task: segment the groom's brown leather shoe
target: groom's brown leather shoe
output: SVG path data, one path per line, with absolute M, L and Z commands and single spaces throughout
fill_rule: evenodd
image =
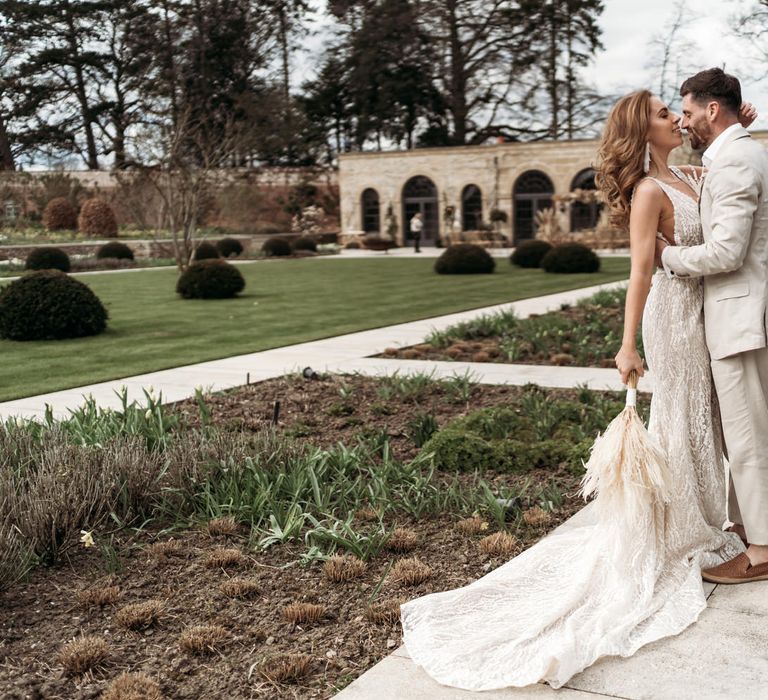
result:
M 756 581 L 768 580 L 768 562 L 753 567 L 746 553 L 742 553 L 733 559 L 723 564 L 713 568 L 702 571 L 702 577 L 709 582 L 721 584 L 735 584 Z

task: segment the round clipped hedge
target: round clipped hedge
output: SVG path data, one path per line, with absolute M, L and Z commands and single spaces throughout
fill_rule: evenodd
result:
M 190 299 L 218 299 L 234 297 L 245 288 L 245 281 L 239 270 L 234 266 L 221 259 L 206 259 L 192 264 L 179 278 L 176 290 L 182 297 Z
M 495 261 L 485 248 L 478 245 L 466 243 L 460 243 L 449 246 L 436 261 L 434 268 L 438 274 L 482 274 L 493 273 L 495 268 Z
M 302 236 L 292 241 L 292 249 L 299 251 L 306 251 L 317 252 L 317 243 L 315 239 L 309 236 Z
M 240 241 L 234 238 L 226 237 L 217 242 L 217 248 L 220 255 L 225 258 L 236 257 L 242 254 L 244 249 Z
M 0 337 L 20 341 L 75 338 L 96 335 L 105 330 L 108 316 L 106 309 L 95 294 L 88 286 L 58 270 L 40 270 L 26 275 L 14 281 L 0 291 Z
M 123 243 L 119 242 L 110 242 L 101 246 L 97 251 L 96 255 L 97 259 L 117 259 L 134 260 L 134 253 L 130 247 Z
M 217 259 L 220 257 L 219 252 L 216 246 L 209 242 L 203 240 L 195 249 L 194 256 L 194 260 L 198 261 L 202 260 Z
M 556 246 L 545 255 L 541 261 L 541 268 L 550 273 L 594 273 L 600 270 L 600 259 L 595 252 L 583 244 L 575 243 L 568 243 Z
M 511 263 L 522 268 L 536 268 L 540 267 L 543 257 L 552 249 L 552 245 L 545 241 L 535 239 L 521 242 L 509 258 Z
M 77 226 L 77 211 L 70 201 L 64 197 L 56 197 L 48 202 L 44 210 L 42 218 L 43 223 L 46 229 L 50 231 L 67 230 L 75 230 Z
M 262 246 L 262 251 L 265 255 L 275 257 L 290 256 L 292 252 L 292 247 L 288 240 L 278 237 L 273 237 L 266 240 Z
M 63 272 L 69 272 L 70 268 L 70 259 L 66 252 L 56 247 L 43 246 L 33 249 L 26 258 L 25 268 L 29 270 L 47 270 L 51 269 Z
M 116 218 L 111 206 L 105 201 L 97 198 L 93 198 L 83 202 L 78 219 L 78 231 L 87 235 L 105 237 L 117 237 L 118 233 L 118 227 Z

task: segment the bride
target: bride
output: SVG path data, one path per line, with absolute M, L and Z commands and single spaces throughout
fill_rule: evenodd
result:
M 661 235 L 669 244 L 691 246 L 703 242 L 697 203 L 703 174 L 699 167 L 667 165 L 668 154 L 683 142 L 678 117 L 659 98 L 644 90 L 621 97 L 609 115 L 599 150 L 598 184 L 605 196 L 613 225 L 630 228 L 631 271 L 626 303 L 624 343 L 616 361 L 625 381 L 630 368 L 642 365 L 634 344 L 641 318 L 646 359 L 655 377 L 649 430 L 668 457 L 672 477 L 670 505 L 605 517 L 590 503 L 570 523 L 479 580 L 463 588 L 433 594 L 405 603 L 401 609 L 404 642 L 412 660 L 442 684 L 474 691 L 547 682 L 556 689 L 604 655 L 629 656 L 651 641 L 679 633 L 695 621 L 706 606 L 700 569 L 717 566 L 745 550 L 739 535 L 721 529 L 726 520 L 724 470 L 719 412 L 713 386 L 703 323 L 703 291 L 701 278 L 670 279 L 661 271 L 654 274 L 655 238 Z M 751 105 L 744 105 L 739 117 L 745 127 L 756 118 Z

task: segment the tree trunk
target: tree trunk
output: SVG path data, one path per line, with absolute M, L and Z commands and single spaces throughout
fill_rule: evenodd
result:
M 2 114 L 0 114 L 0 171 L 15 171 L 15 163 L 12 151 L 11 146 L 4 119 Z
M 451 61 L 450 70 L 450 87 L 449 106 L 454 122 L 454 130 L 453 139 L 456 145 L 462 145 L 466 143 L 467 133 L 467 119 L 468 111 L 466 95 L 466 78 L 464 72 L 465 68 L 461 40 L 459 34 L 455 0 L 449 0 L 447 4 L 449 29 Z
M 551 120 L 550 123 L 550 135 L 552 139 L 557 139 L 559 134 L 559 101 L 557 79 L 557 66 L 558 62 L 557 47 L 557 0 L 552 0 L 550 7 L 550 25 L 548 67 L 548 88 L 550 99 Z

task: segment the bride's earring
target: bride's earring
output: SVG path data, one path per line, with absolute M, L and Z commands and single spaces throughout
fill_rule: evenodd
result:
M 650 143 L 646 142 L 645 150 L 644 154 L 643 169 L 645 173 L 648 173 L 650 168 L 650 161 L 651 157 L 650 150 Z

